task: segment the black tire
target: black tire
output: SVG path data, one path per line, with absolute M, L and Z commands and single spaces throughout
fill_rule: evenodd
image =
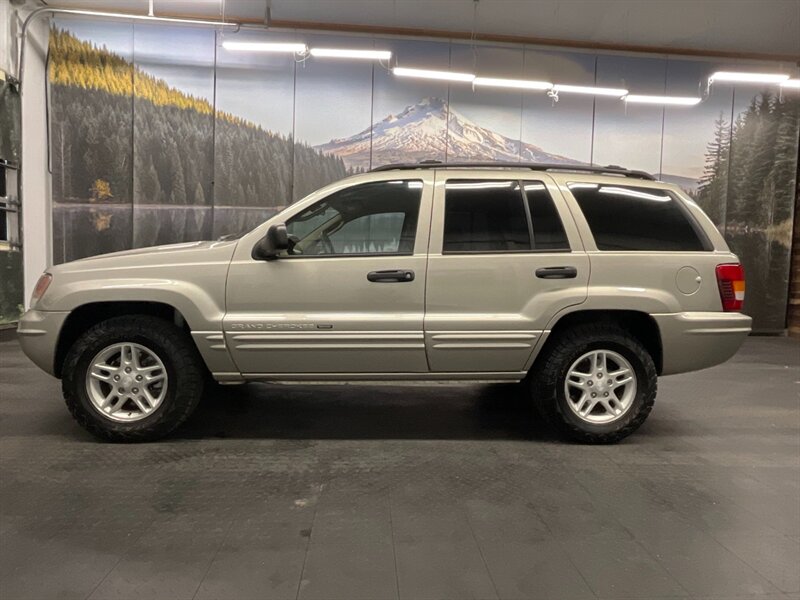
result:
M 185 421 L 195 409 L 202 395 L 207 370 L 193 342 L 183 330 L 166 320 L 146 315 L 132 315 L 112 318 L 95 325 L 78 338 L 67 353 L 63 367 L 62 388 L 67 407 L 80 425 L 97 437 L 111 442 L 143 442 L 159 439 L 169 434 Z M 164 365 L 168 378 L 166 394 L 155 410 L 141 420 L 130 422 L 115 421 L 104 415 L 92 404 L 86 389 L 86 376 L 92 360 L 100 351 L 118 342 L 129 342 L 142 345 L 156 353 Z
M 617 325 L 599 323 L 577 325 L 557 335 L 555 339 L 549 340 L 542 356 L 538 357 L 531 375 L 531 389 L 534 401 L 541 416 L 563 437 L 583 443 L 606 444 L 618 442 L 632 433 L 645 421 L 653 407 L 657 390 L 657 373 L 652 357 L 640 342 L 629 332 Z M 589 352 L 601 349 L 607 349 L 618 353 L 630 363 L 636 375 L 636 393 L 629 408 L 618 420 L 601 424 L 588 422 L 582 419 L 570 408 L 564 389 L 564 385 L 568 370 L 577 359 Z

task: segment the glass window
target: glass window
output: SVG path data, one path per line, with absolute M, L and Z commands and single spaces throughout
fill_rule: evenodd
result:
M 527 219 L 519 182 L 498 180 L 448 180 L 445 186 L 445 212 L 443 246 L 443 252 L 501 252 L 530 251 L 531 245 Z
M 337 255 L 386 254 L 411 254 L 413 250 L 423 183 L 419 180 L 396 180 L 361 184 L 336 192 L 291 218 L 286 224 L 291 243 L 288 255 L 316 256 Z
M 571 183 L 569 188 L 579 205 L 590 227 L 599 250 L 647 251 L 701 251 L 706 249 L 704 240 L 695 228 L 690 216 L 677 198 L 669 190 L 617 185 L 603 185 L 587 183 Z
M 554 203 L 544 184 L 536 181 L 524 181 L 523 185 L 527 200 L 532 223 L 534 246 L 535 250 L 552 251 L 558 251 L 571 250 L 560 218 Z

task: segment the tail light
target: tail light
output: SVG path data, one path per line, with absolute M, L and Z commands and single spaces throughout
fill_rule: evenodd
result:
M 744 270 L 741 264 L 737 263 L 721 264 L 716 267 L 716 274 L 723 311 L 730 312 L 737 312 L 742 310 L 744 301 L 745 289 L 745 283 Z

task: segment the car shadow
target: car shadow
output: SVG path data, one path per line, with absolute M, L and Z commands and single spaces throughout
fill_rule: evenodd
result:
M 252 383 L 241 386 L 215 386 L 203 399 L 192 417 L 170 437 L 174 439 L 233 438 L 316 439 L 355 439 L 550 440 L 553 436 L 536 415 L 525 387 L 517 384 L 485 384 L 377 385 L 355 384 L 329 385 L 288 385 Z

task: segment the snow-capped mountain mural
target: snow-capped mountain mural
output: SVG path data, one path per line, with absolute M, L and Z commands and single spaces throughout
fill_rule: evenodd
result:
M 442 98 L 428 97 L 415 104 L 408 106 L 396 115 L 392 114 L 355 135 L 345 138 L 338 138 L 314 147 L 317 151 L 337 155 L 350 169 L 366 169 L 378 165 L 401 162 L 412 162 L 446 156 L 466 160 L 542 162 L 578 164 L 577 160 L 547 152 L 538 146 L 512 139 L 477 124 L 455 110 Z

